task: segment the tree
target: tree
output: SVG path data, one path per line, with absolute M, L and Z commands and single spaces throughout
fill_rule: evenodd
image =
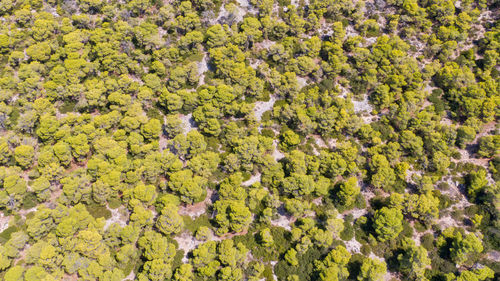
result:
M 374 219 L 374 228 L 378 239 L 383 242 L 387 240 L 396 238 L 403 229 L 403 225 L 402 224 L 403 220 L 403 216 L 400 210 L 396 208 L 390 208 L 384 207 L 375 212 Z
M 342 246 L 338 246 L 329 252 L 325 258 L 321 261 L 316 261 L 315 264 L 316 271 L 319 273 L 319 280 L 333 280 L 337 281 L 344 280 L 349 276 L 349 272 L 346 267 L 347 264 L 351 258 L 351 254 Z
M 344 206 L 350 206 L 355 202 L 356 198 L 360 193 L 360 188 L 358 187 L 357 180 L 355 177 L 349 177 L 345 182 L 340 184 L 337 193 L 339 203 Z
M 214 203 L 214 209 L 216 213 L 215 220 L 219 226 L 219 228 L 217 231 L 218 234 L 223 234 L 229 231 L 240 232 L 249 226 L 252 219 L 252 214 L 248 208 L 243 202 L 235 200 L 220 200 Z
M 206 39 L 208 47 L 212 48 L 221 46 L 225 45 L 225 44 L 227 40 L 227 35 L 223 27 L 219 24 L 217 24 L 210 26 L 207 30 L 206 35 Z
M 11 268 L 5 273 L 4 280 L 9 281 L 20 281 L 24 280 L 23 276 L 25 271 L 24 267 L 20 266 L 21 265 L 17 265 Z
M 153 139 L 158 138 L 160 133 L 161 127 L 160 121 L 156 119 L 150 119 L 148 122 L 143 125 L 142 124 L 141 131 L 142 135 L 147 139 Z
M 141 280 L 161 281 L 166 279 L 170 279 L 172 272 L 171 265 L 162 259 L 156 259 L 149 261 L 145 261 L 142 272 L 138 276 L 138 280 L 143 281 Z
M 477 198 L 477 195 L 484 191 L 485 189 L 488 185 L 488 181 L 486 177 L 486 170 L 482 169 L 477 170 L 479 171 L 473 171 L 466 177 L 467 189 L 467 195 L 473 200 Z
M 183 264 L 179 267 L 178 267 L 174 275 L 174 280 L 177 281 L 189 281 L 194 279 L 193 268 L 191 264 Z
M 403 250 L 404 252 L 397 257 L 401 271 L 411 278 L 415 280 L 427 280 L 424 276 L 425 269 L 431 264 L 431 260 L 428 258 L 427 251 L 423 246 L 416 246 L 413 240 L 407 239 L 406 238 L 403 242 Z
M 191 203 L 202 201 L 206 195 L 205 184 L 206 184 L 206 180 L 200 176 L 194 175 L 191 170 L 180 170 L 182 171 L 177 171 L 170 174 L 169 188 L 174 191 L 178 192 L 181 196 L 181 200 L 186 203 L 193 204 Z
M 486 158 L 490 158 L 500 153 L 500 136 L 496 135 L 492 136 L 485 136 L 479 139 L 479 149 L 478 154 L 482 157 Z
M 38 177 L 40 178 L 35 179 L 31 185 L 31 187 L 36 194 L 37 198 L 41 201 L 45 201 L 49 199 L 51 195 L 50 189 L 51 185 L 49 181 L 45 176 Z
M 489 278 L 494 278 L 495 274 L 493 270 L 488 267 L 485 266 L 481 268 L 477 268 L 473 270 L 466 270 L 462 271 L 458 277 L 455 279 L 458 281 L 480 281 L 485 280 Z
M 39 61 L 40 62 L 44 62 L 48 60 L 52 52 L 50 44 L 47 42 L 43 42 L 32 45 L 26 49 L 26 54 L 33 60 Z
M 288 250 L 285 255 L 285 259 L 289 264 L 293 266 L 297 266 L 299 262 L 296 256 L 297 255 L 297 251 L 294 249 L 292 248 Z
M 138 243 L 139 246 L 142 251 L 142 256 L 148 260 L 161 260 L 168 264 L 172 262 L 175 256 L 176 248 L 174 244 L 169 243 L 167 238 L 156 232 L 152 230 L 148 230 L 144 232 L 143 236 L 139 238 Z
M 263 246 L 267 248 L 271 247 L 274 243 L 274 240 L 269 228 L 265 228 L 261 230 L 259 234 L 260 240 Z
M 282 138 L 281 146 L 286 150 L 290 149 L 300 144 L 300 139 L 299 135 L 298 135 L 291 130 L 288 130 L 283 133 Z
M 383 280 L 384 277 L 387 271 L 387 267 L 385 262 L 377 259 L 365 258 L 361 264 L 360 273 L 357 278 L 358 280 L 363 281 L 378 281 Z
M 53 146 L 53 148 L 54 154 L 57 158 L 61 164 L 67 167 L 70 163 L 73 158 L 71 152 L 71 148 L 66 142 L 60 141 Z
M 24 169 L 26 169 L 30 167 L 33 163 L 35 155 L 35 151 L 33 147 L 29 145 L 19 145 L 21 146 L 16 147 L 14 151 L 14 157 L 17 163 Z
M 212 174 L 212 173 L 216 171 L 219 164 L 220 160 L 219 154 L 211 151 L 207 151 L 192 157 L 194 158 L 190 159 L 187 165 L 194 173 L 201 176 L 205 178 L 209 178 Z
M 375 187 L 379 188 L 383 188 L 390 191 L 390 187 L 394 184 L 395 180 L 395 175 L 394 171 L 390 166 L 385 156 L 377 154 L 372 157 L 372 161 L 370 164 L 372 171 L 371 182 Z
M 157 196 L 156 187 L 152 185 L 145 185 L 141 183 L 141 184 L 137 185 L 133 190 L 133 196 L 134 198 L 139 200 L 147 205 L 152 205 L 155 200 Z
M 88 139 L 86 135 L 82 134 L 79 134 L 75 136 L 71 136 L 68 140 L 69 143 L 72 149 L 72 153 L 75 158 L 80 161 L 84 159 L 87 155 L 89 153 L 90 147 L 88 144 Z
M 464 236 L 459 235 L 454 239 L 452 243 L 452 247 L 450 250 L 450 254 L 453 261 L 459 265 L 463 265 L 471 259 L 476 255 L 477 255 L 483 251 L 483 247 L 482 242 L 474 233 L 470 233 Z
M 4 139 L 0 139 L 0 164 L 6 164 L 11 156 L 12 156 L 12 152 L 10 151 L 9 146 L 6 140 Z
M 184 225 L 182 217 L 178 213 L 178 209 L 175 205 L 171 204 L 167 204 L 162 208 L 161 214 L 158 218 L 156 222 L 156 227 L 164 234 L 168 235 L 172 234 L 176 234 L 180 232 Z

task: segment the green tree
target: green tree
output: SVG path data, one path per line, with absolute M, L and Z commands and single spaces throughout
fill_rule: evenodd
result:
M 403 225 L 402 224 L 403 220 L 403 216 L 400 210 L 396 208 L 390 208 L 384 207 L 375 212 L 374 219 L 374 229 L 378 239 L 383 242 L 387 240 L 396 238 L 403 229 Z
M 183 227 L 184 223 L 182 217 L 178 213 L 178 209 L 175 205 L 171 204 L 166 204 L 161 211 L 161 213 L 156 222 L 156 226 L 159 231 L 167 235 L 179 233 Z
M 404 273 L 409 277 L 415 280 L 428 280 L 424 277 L 425 269 L 431 264 L 431 260 L 428 258 L 427 251 L 423 246 L 416 246 L 413 240 L 407 239 L 406 238 L 403 242 L 403 250 L 404 252 L 397 257 L 399 262 L 400 270 Z
M 183 264 L 179 267 L 178 267 L 174 275 L 174 280 L 177 281 L 189 281 L 194 279 L 193 268 L 191 264 Z
M 265 228 L 261 230 L 259 234 L 260 240 L 263 246 L 267 248 L 271 247 L 274 243 L 274 241 L 273 237 L 269 228 Z
M 33 147 L 34 146 L 26 145 L 21 145 L 17 147 L 16 147 L 14 151 L 14 157 L 16 161 L 23 169 L 27 169 L 28 168 L 33 164 L 35 155 L 35 151 Z
M 376 260 L 378 259 L 365 258 L 361 264 L 360 273 L 357 278 L 358 280 L 363 281 L 378 281 L 383 280 L 384 277 L 387 271 L 387 267 L 385 262 L 384 261 Z

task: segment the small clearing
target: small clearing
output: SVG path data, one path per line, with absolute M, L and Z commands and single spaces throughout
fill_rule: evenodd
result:
M 278 227 L 281 227 L 288 231 L 291 231 L 291 224 L 293 224 L 294 223 L 296 219 L 292 217 L 284 216 L 286 215 L 281 215 L 279 214 L 277 219 L 271 220 L 271 225 Z
M 359 101 L 352 99 L 352 101 L 354 108 L 355 113 L 360 113 L 365 112 L 370 113 L 373 109 L 371 105 L 369 104 L 368 97 L 367 95 L 364 95 L 364 98 L 360 101 Z
M 196 125 L 194 120 L 192 117 L 192 113 L 190 113 L 186 115 L 181 115 L 180 118 L 182 120 L 182 124 L 184 131 L 185 134 L 189 133 L 191 130 L 195 130 L 196 129 Z
M 123 279 L 123 281 L 128 280 L 135 280 L 135 272 L 132 270 L 128 276 Z
M 298 82 L 300 90 L 301 89 L 307 85 L 307 78 L 301 77 L 296 77 L 296 78 Z
M 346 249 L 352 254 L 357 253 L 361 253 L 360 251 L 361 247 L 361 243 L 360 243 L 354 238 L 353 238 L 350 240 L 345 242 Z
M 261 177 L 261 173 L 259 171 L 256 175 L 252 175 L 249 180 L 246 181 L 241 184 L 243 186 L 250 186 L 258 182 L 260 182 Z
M 206 198 L 201 202 L 191 205 L 184 206 L 180 206 L 179 211 L 178 210 L 179 215 L 183 216 L 188 215 L 191 219 L 195 219 L 200 216 L 206 213 L 207 205 L 209 205 L 214 191 L 212 189 L 208 189 L 207 192 Z
M 259 101 L 255 102 L 254 113 L 255 116 L 260 123 L 263 113 L 267 111 L 272 110 L 273 106 L 277 99 L 275 95 L 271 95 L 269 101 L 263 102 L 265 101 Z
M 122 227 L 126 226 L 127 222 L 127 218 L 122 216 L 120 212 L 120 210 L 121 208 L 114 209 L 110 209 L 107 205 L 107 209 L 111 212 L 111 218 L 107 219 L 104 228 L 104 230 L 107 230 L 113 223 L 117 223 Z
M 203 243 L 203 241 L 196 240 L 193 236 L 186 232 L 185 232 L 178 236 L 174 237 L 174 240 L 176 240 L 178 244 L 178 249 L 179 249 L 184 251 L 184 255 L 182 259 L 183 264 L 184 263 L 188 263 L 188 253 L 195 249 L 198 245 Z

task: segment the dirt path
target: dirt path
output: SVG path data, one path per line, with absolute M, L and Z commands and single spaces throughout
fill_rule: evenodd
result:
M 350 239 L 352 240 L 346 241 L 345 242 L 346 248 L 351 254 L 360 253 L 361 243 L 360 243 L 354 238 Z
M 285 155 L 283 153 L 279 151 L 277 147 L 278 147 L 278 142 L 276 139 L 273 141 L 274 149 L 272 155 L 275 160 L 278 161 L 285 157 Z
M 207 206 L 211 203 L 211 198 L 213 194 L 214 191 L 208 188 L 206 198 L 201 202 L 192 205 L 180 206 L 178 211 L 179 215 L 183 216 L 188 215 L 191 219 L 195 219 L 200 216 L 206 213 Z
M 261 173 L 259 171 L 256 175 L 252 175 L 249 180 L 246 181 L 241 184 L 243 186 L 250 186 L 254 184 L 255 183 L 260 182 L 261 177 Z
M 206 54 L 205 53 L 201 61 L 201 62 L 198 63 L 198 71 L 199 79 L 198 86 L 201 86 L 205 84 L 205 72 L 207 72 L 209 70 L 208 65 L 208 58 Z

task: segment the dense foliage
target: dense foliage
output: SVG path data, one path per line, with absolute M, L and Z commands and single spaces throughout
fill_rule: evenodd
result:
M 497 121 L 500 116 L 500 3 L 495 0 L 236 0 L 127 0 L 0 0 L 0 277 L 4 280 L 155 280 L 374 280 L 480 281 L 500 279 L 500 138 Z

